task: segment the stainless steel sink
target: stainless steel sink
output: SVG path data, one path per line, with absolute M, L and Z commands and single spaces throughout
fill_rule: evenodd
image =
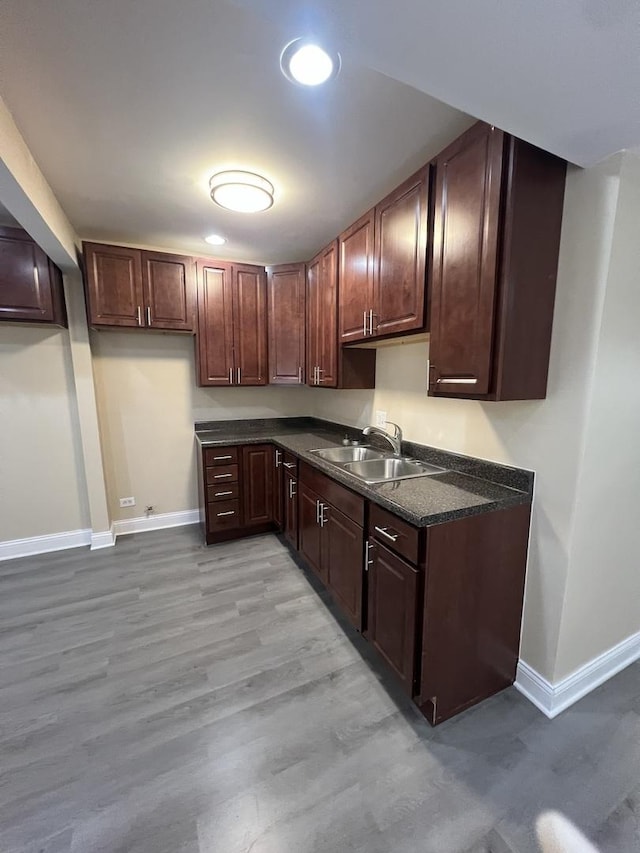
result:
M 325 449 L 321 449 L 310 451 L 328 462 L 340 464 L 370 460 L 379 460 L 384 458 L 385 454 L 382 452 L 368 447 L 358 446 L 345 446 Z
M 348 463 L 343 466 L 344 470 L 368 483 L 375 483 L 433 475 L 443 473 L 446 469 L 416 460 L 412 460 L 400 457 L 387 457 L 385 458 L 373 459 Z

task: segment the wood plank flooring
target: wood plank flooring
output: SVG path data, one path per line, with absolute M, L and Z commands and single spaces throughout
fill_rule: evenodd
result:
M 80 549 L 0 564 L 0 852 L 5 853 L 380 853 L 527 853 L 535 850 L 534 819 L 543 808 L 560 808 L 606 852 L 640 850 L 640 666 L 631 667 L 551 723 L 513 689 L 433 730 L 381 671 L 365 641 L 340 620 L 332 606 L 273 535 L 204 549 L 197 526 L 120 538 L 115 548 L 93 553 Z

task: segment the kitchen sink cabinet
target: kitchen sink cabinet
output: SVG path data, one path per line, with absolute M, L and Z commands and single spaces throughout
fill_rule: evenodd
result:
M 339 239 L 339 336 L 343 345 L 373 338 L 407 334 L 424 330 L 426 305 L 426 268 L 429 204 L 430 167 L 426 166 L 401 185 L 342 234 Z
M 338 338 L 338 241 L 335 240 L 319 253 L 307 266 L 307 384 L 315 387 L 360 389 L 375 388 L 376 350 L 340 348 Z
M 195 262 L 191 257 L 133 248 L 83 242 L 86 286 L 90 325 L 97 327 L 145 328 L 166 331 L 193 332 L 195 320 Z
M 566 169 L 566 162 L 484 123 L 477 123 L 435 158 L 433 265 L 431 297 L 429 395 L 496 400 L 543 399 L 546 390 Z
M 8 227 L 0 227 L 0 321 L 5 321 L 40 324 L 46 324 L 66 327 L 67 321 L 61 272 L 23 229 Z
M 268 337 L 269 383 L 287 385 L 305 384 L 306 380 L 306 340 L 305 336 L 306 318 L 306 264 L 288 264 L 267 268 L 268 316 Z
M 264 268 L 248 265 L 236 265 L 201 258 L 197 263 L 198 297 L 198 376 L 200 386 L 265 385 L 267 381 L 266 282 Z

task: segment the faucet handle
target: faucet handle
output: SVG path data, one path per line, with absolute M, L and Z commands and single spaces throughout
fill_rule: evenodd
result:
M 401 438 L 403 433 L 401 427 L 397 424 L 393 422 L 387 421 L 386 422 L 387 424 L 394 427 L 394 437 L 399 438 Z

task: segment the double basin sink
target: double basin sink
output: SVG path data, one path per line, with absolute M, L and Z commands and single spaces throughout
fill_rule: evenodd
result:
M 310 451 L 320 458 L 344 470 L 367 483 L 372 484 L 428 476 L 444 473 L 446 469 L 424 462 L 399 456 L 391 455 L 373 448 L 364 446 L 346 446 Z

